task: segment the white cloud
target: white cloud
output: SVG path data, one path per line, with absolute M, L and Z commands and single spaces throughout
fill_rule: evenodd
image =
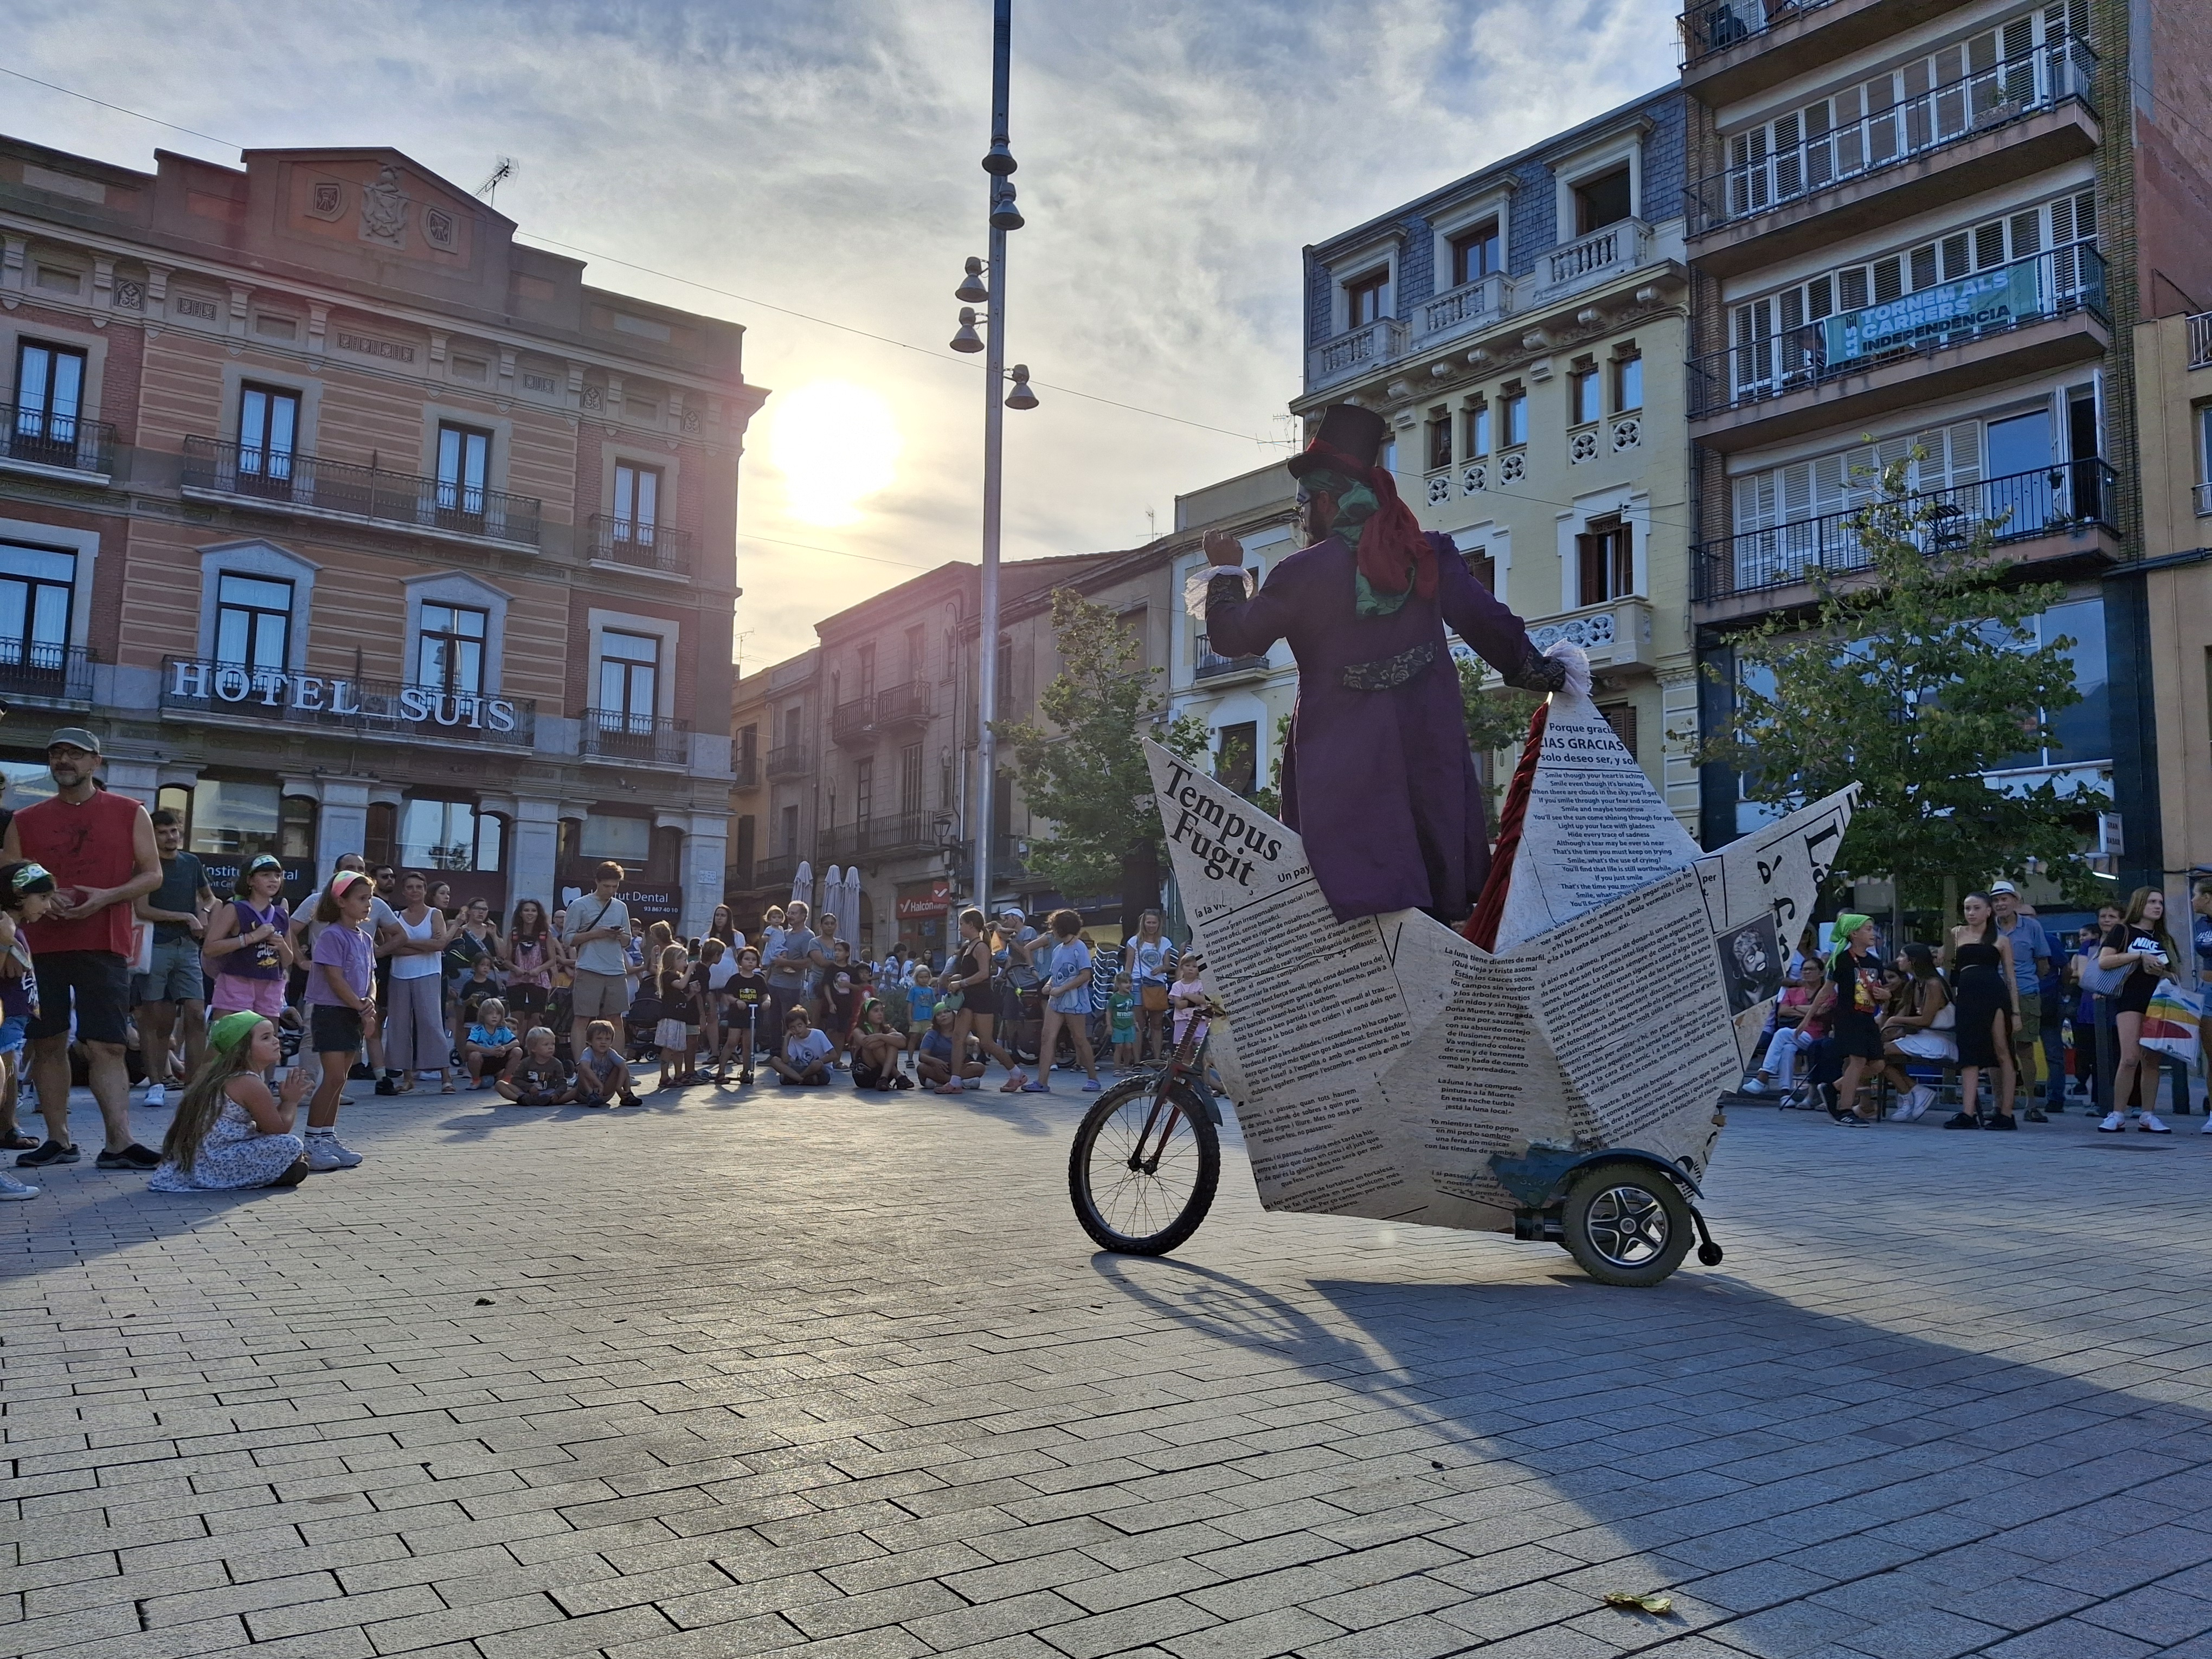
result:
M 1299 248 L 1665 82 L 1673 74 L 1673 13 L 1653 0 L 1216 3 L 1017 3 L 1012 131 L 1026 228 L 1011 237 L 1008 348 L 1042 383 L 1042 408 L 1008 416 L 1006 533 L 1010 557 L 1128 545 L 1144 538 L 1147 506 L 1166 524 L 1175 495 L 1257 465 L 1279 451 L 1053 391 L 1055 383 L 1254 437 L 1273 435 L 1299 380 Z M 391 143 L 466 188 L 506 154 L 522 163 L 498 204 L 531 232 L 939 350 L 953 330 L 962 258 L 984 251 L 990 25 L 988 0 L 757 0 L 707 16 L 672 4 L 246 4 L 210 0 L 15 0 L 8 58 L 22 71 L 250 146 Z M 760 446 L 744 465 L 741 527 L 754 535 L 843 548 L 866 560 L 741 542 L 744 659 L 756 665 L 806 646 L 815 619 L 927 567 L 977 553 L 981 391 L 977 367 L 895 349 L 599 262 L 588 280 L 746 323 L 748 376 L 775 390 L 836 380 L 869 387 L 889 404 L 902 443 L 898 476 L 851 525 L 828 530 L 799 518 Z M 15 81 L 0 124 L 15 135 L 143 168 L 157 144 L 235 162 L 217 147 Z

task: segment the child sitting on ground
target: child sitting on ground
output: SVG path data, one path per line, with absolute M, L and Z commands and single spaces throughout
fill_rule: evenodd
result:
M 892 1024 L 883 1000 L 871 996 L 865 1004 L 854 1036 L 852 1075 L 855 1089 L 883 1091 L 914 1086 L 898 1066 L 906 1036 Z
M 498 997 L 485 997 L 479 1004 L 466 1030 L 464 1054 L 472 1091 L 487 1087 L 503 1072 L 520 1039 L 507 1021 L 507 1009 Z
M 628 1063 L 616 1047 L 616 1028 L 611 1022 L 602 1019 L 592 1021 L 586 1028 L 586 1047 L 575 1068 L 576 1104 L 600 1108 L 640 1105 L 640 1101 L 631 1089 Z
M 829 1036 L 813 1028 L 804 1008 L 793 1007 L 787 1016 L 782 1051 L 771 1057 L 770 1064 L 783 1085 L 826 1086 L 830 1079 L 830 1058 L 836 1048 Z
M 251 1010 L 226 1015 L 209 1026 L 207 1056 L 179 1103 L 162 1148 L 163 1160 L 149 1178 L 149 1191 L 183 1192 L 296 1186 L 309 1173 L 303 1138 L 293 1132 L 298 1107 L 309 1083 L 304 1069 L 293 1067 L 277 1091 L 272 1091 L 263 1076 L 283 1060 L 275 1022 Z
M 954 1038 L 956 1011 L 939 1007 L 933 1014 L 930 1028 L 922 1036 L 915 1063 L 916 1073 L 925 1085 L 942 1091 L 957 1083 L 959 1087 L 969 1090 L 978 1089 L 987 1065 L 980 1057 L 964 1057 L 956 1071 Z
M 556 1035 L 549 1027 L 538 1026 L 529 1030 L 520 1049 L 512 1053 L 495 1085 L 498 1094 L 511 1103 L 526 1107 L 551 1107 L 569 1103 L 576 1094 L 568 1066 L 557 1055 Z

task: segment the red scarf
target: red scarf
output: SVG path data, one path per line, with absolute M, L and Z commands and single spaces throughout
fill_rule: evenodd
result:
M 1384 467 L 1363 467 L 1334 447 L 1315 441 L 1306 453 L 1319 459 L 1323 468 L 1366 487 L 1375 499 L 1374 509 L 1349 525 L 1358 569 L 1375 592 L 1395 594 L 1405 592 L 1410 584 L 1416 597 L 1432 600 L 1437 590 L 1436 554 L 1411 509 L 1398 495 L 1393 474 Z M 1340 501 L 1339 529 L 1346 527 L 1343 502 Z

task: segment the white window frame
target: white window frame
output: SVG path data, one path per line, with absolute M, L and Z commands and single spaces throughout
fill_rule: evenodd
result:
M 587 611 L 588 647 L 588 696 L 586 707 L 596 709 L 599 689 L 605 633 L 611 631 L 657 636 L 662 642 L 659 671 L 657 675 L 655 714 L 663 720 L 675 719 L 675 680 L 683 626 L 678 621 L 595 608 Z
M 1395 227 L 1389 232 L 1328 261 L 1332 286 L 1333 335 L 1340 335 L 1351 330 L 1349 294 L 1351 283 L 1371 274 L 1379 263 L 1387 269 L 1391 301 L 1389 316 L 1401 319 L 1403 296 L 1401 270 L 1404 233 Z
M 1486 189 L 1483 192 L 1431 218 L 1431 227 L 1434 233 L 1432 285 L 1435 295 L 1448 293 L 1462 284 L 1443 279 L 1453 276 L 1451 243 L 1456 236 L 1493 217 L 1498 222 L 1500 274 L 1510 272 L 1513 252 L 1511 212 L 1515 181 L 1505 181 Z
M 1565 246 L 1579 240 L 1584 233 L 1576 228 L 1575 188 L 1587 179 L 1613 171 L 1625 161 L 1630 171 L 1630 221 L 1644 222 L 1646 201 L 1642 174 L 1642 143 L 1653 125 L 1649 118 L 1640 117 L 1626 129 L 1618 129 L 1565 155 L 1553 159 L 1551 165 L 1555 182 L 1555 246 Z
M 419 670 L 422 609 L 425 604 L 464 606 L 484 611 L 487 618 L 483 669 L 483 696 L 502 695 L 504 632 L 511 595 L 477 577 L 462 572 L 447 572 L 407 578 L 405 581 L 405 653 L 402 681 L 412 684 Z
M 1614 605 L 1631 599 L 1650 599 L 1651 511 L 1650 493 L 1627 486 L 1619 486 L 1574 498 L 1570 507 L 1558 514 L 1558 550 L 1559 566 L 1559 614 L 1586 609 L 1580 602 L 1578 536 L 1588 533 L 1592 520 L 1615 516 L 1632 531 L 1632 590 L 1602 603 Z
M 100 537 L 97 531 L 76 529 L 43 522 L 0 519 L 0 539 L 70 552 L 76 556 L 76 576 L 71 599 L 69 647 L 75 649 L 88 647 L 94 573 Z
M 321 567 L 273 543 L 255 539 L 213 545 L 201 550 L 202 585 L 197 655 L 204 661 L 215 659 L 221 574 L 228 574 L 286 581 L 292 585 L 293 602 L 287 633 L 285 671 L 297 673 L 305 669 L 314 583 Z

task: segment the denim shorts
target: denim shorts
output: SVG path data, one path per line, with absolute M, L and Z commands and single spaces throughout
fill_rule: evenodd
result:
M 21 1050 L 27 1045 L 28 1015 L 19 1014 L 0 1020 L 0 1055 Z

